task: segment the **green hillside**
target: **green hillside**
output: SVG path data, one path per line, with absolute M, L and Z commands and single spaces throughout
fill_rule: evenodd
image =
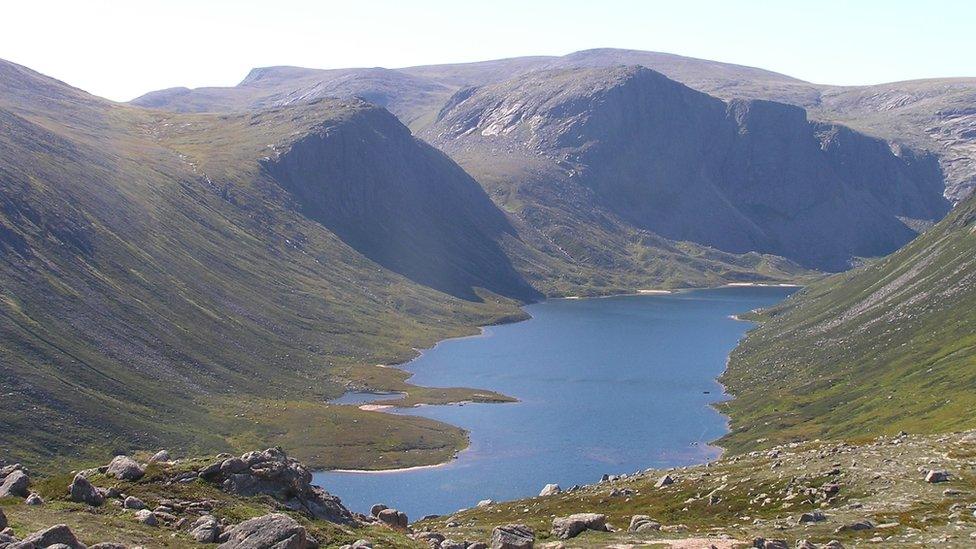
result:
M 762 322 L 733 353 L 723 381 L 736 398 L 722 407 L 732 417 L 732 432 L 719 442 L 733 451 L 794 439 L 856 437 L 899 432 L 937 432 L 976 427 L 976 199 L 972 197 L 960 205 L 943 221 L 897 252 L 869 266 L 813 284 L 779 306 L 758 315 Z

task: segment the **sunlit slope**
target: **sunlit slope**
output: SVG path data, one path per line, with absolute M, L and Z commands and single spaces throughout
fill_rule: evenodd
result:
M 940 223 L 901 250 L 872 265 L 816 283 L 760 317 L 764 321 L 733 353 L 723 381 L 735 398 L 723 407 L 732 417 L 732 432 L 720 442 L 735 451 L 757 445 L 757 440 L 779 441 L 800 438 L 865 436 L 899 431 L 922 432 L 953 430 L 976 427 L 976 202 L 976 198 L 969 198 Z

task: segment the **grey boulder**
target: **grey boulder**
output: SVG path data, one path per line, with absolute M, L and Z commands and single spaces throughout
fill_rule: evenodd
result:
M 384 509 L 377 514 L 377 517 L 380 521 L 394 529 L 405 530 L 408 526 L 408 516 L 404 513 L 393 509 Z
M 28 547 L 32 546 L 40 548 L 48 548 L 53 546 L 62 545 L 72 549 L 86 549 L 86 546 L 79 541 L 67 525 L 61 524 L 32 534 L 20 542 L 23 546 Z
M 11 472 L 5 477 L 0 485 L 0 497 L 18 497 L 23 498 L 27 497 L 30 480 L 27 474 L 21 469 L 16 469 Z
M 586 530 L 603 531 L 608 531 L 606 524 L 606 516 L 602 514 L 592 513 L 579 513 L 566 517 L 562 517 L 553 519 L 552 526 L 552 534 L 560 539 L 569 539 L 575 537 Z
M 101 506 L 104 502 L 104 497 L 82 474 L 77 474 L 74 478 L 72 483 L 68 486 L 70 500 L 75 502 L 87 504 L 93 506 Z
M 170 455 L 167 450 L 160 450 L 149 459 L 149 463 L 167 462 L 171 461 Z
M 556 495 L 561 493 L 561 487 L 557 484 L 547 484 L 541 491 L 539 495 L 541 497 Z
M 189 532 L 192 537 L 199 543 L 215 543 L 218 539 L 222 530 L 219 521 L 213 515 L 204 515 L 197 519 L 192 525 Z
M 218 547 L 221 549 L 308 549 L 309 544 L 306 530 L 295 520 L 285 514 L 270 514 L 243 522 L 229 530 L 227 534 L 227 540 Z
M 105 474 L 116 477 L 118 479 L 132 481 L 138 480 L 144 476 L 145 470 L 138 462 L 126 456 L 117 456 L 108 464 Z
M 491 540 L 491 549 L 532 549 L 534 541 L 535 534 L 533 530 L 527 526 L 522 524 L 509 524 L 502 526 L 498 526 L 493 529 Z

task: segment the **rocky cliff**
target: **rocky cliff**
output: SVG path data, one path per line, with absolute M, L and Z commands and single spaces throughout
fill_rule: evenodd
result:
M 491 194 L 518 194 L 521 201 L 531 200 L 521 187 L 532 185 L 534 201 L 564 199 L 569 196 L 592 192 L 597 208 L 636 227 L 676 240 L 687 240 L 731 252 L 756 251 L 784 256 L 811 267 L 830 270 L 846 269 L 856 256 L 876 256 L 891 252 L 916 235 L 904 220 L 937 221 L 949 208 L 942 196 L 942 174 L 934 158 L 908 150 L 893 151 L 884 143 L 838 126 L 809 122 L 802 108 L 766 101 L 722 101 L 686 87 L 645 68 L 619 67 L 610 69 L 577 69 L 535 73 L 512 81 L 457 93 L 424 135 L 455 158 L 488 187 Z

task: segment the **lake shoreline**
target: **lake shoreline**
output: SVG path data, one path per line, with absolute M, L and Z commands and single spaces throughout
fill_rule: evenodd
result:
M 416 356 L 402 362 L 377 365 L 388 368 L 395 368 L 410 374 L 405 380 L 412 378 L 416 374 L 400 366 L 416 361 L 427 353 L 436 349 L 444 343 L 470 339 L 490 337 L 492 327 L 516 324 L 535 318 L 525 310 L 525 307 L 555 300 L 565 300 L 602 299 L 618 297 L 653 296 L 665 296 L 695 291 L 758 287 L 767 288 L 802 288 L 801 284 L 783 283 L 764 283 L 742 282 L 710 287 L 686 287 L 670 289 L 643 289 L 633 292 L 591 296 L 570 296 L 546 298 L 536 302 L 526 304 L 522 307 L 525 317 L 508 322 L 502 322 L 479 326 L 478 333 L 440 340 L 430 347 L 419 349 L 415 348 Z M 442 467 L 449 465 L 457 461 L 460 455 L 470 449 L 470 437 L 468 437 L 468 445 L 461 449 L 450 458 L 439 463 L 401 468 L 373 469 L 318 469 L 314 472 L 370 474 L 395 473 Z M 725 419 L 725 432 L 730 431 L 731 419 L 718 408 L 720 404 L 735 397 L 727 391 L 720 380 L 727 370 L 732 353 L 746 336 L 745 333 L 727 355 L 722 372 L 713 379 L 721 388 L 720 399 L 706 405 L 716 411 Z M 341 405 L 356 405 L 360 410 L 395 414 L 397 409 L 416 408 L 428 404 L 418 403 L 407 406 L 398 406 L 395 401 L 384 403 L 340 404 Z M 725 454 L 726 449 L 713 443 L 723 437 L 719 437 L 711 440 L 698 441 L 704 447 L 718 450 L 718 454 L 706 462 L 717 460 Z M 350 391 L 376 395 L 401 394 L 406 398 L 407 392 L 393 393 L 386 391 L 375 391 L 350 389 Z M 736 314 L 727 316 L 735 321 L 755 323 L 756 322 L 741 318 Z M 472 402 L 470 401 L 455 402 L 436 404 L 437 406 L 456 405 Z M 465 435 L 471 434 L 465 429 Z

